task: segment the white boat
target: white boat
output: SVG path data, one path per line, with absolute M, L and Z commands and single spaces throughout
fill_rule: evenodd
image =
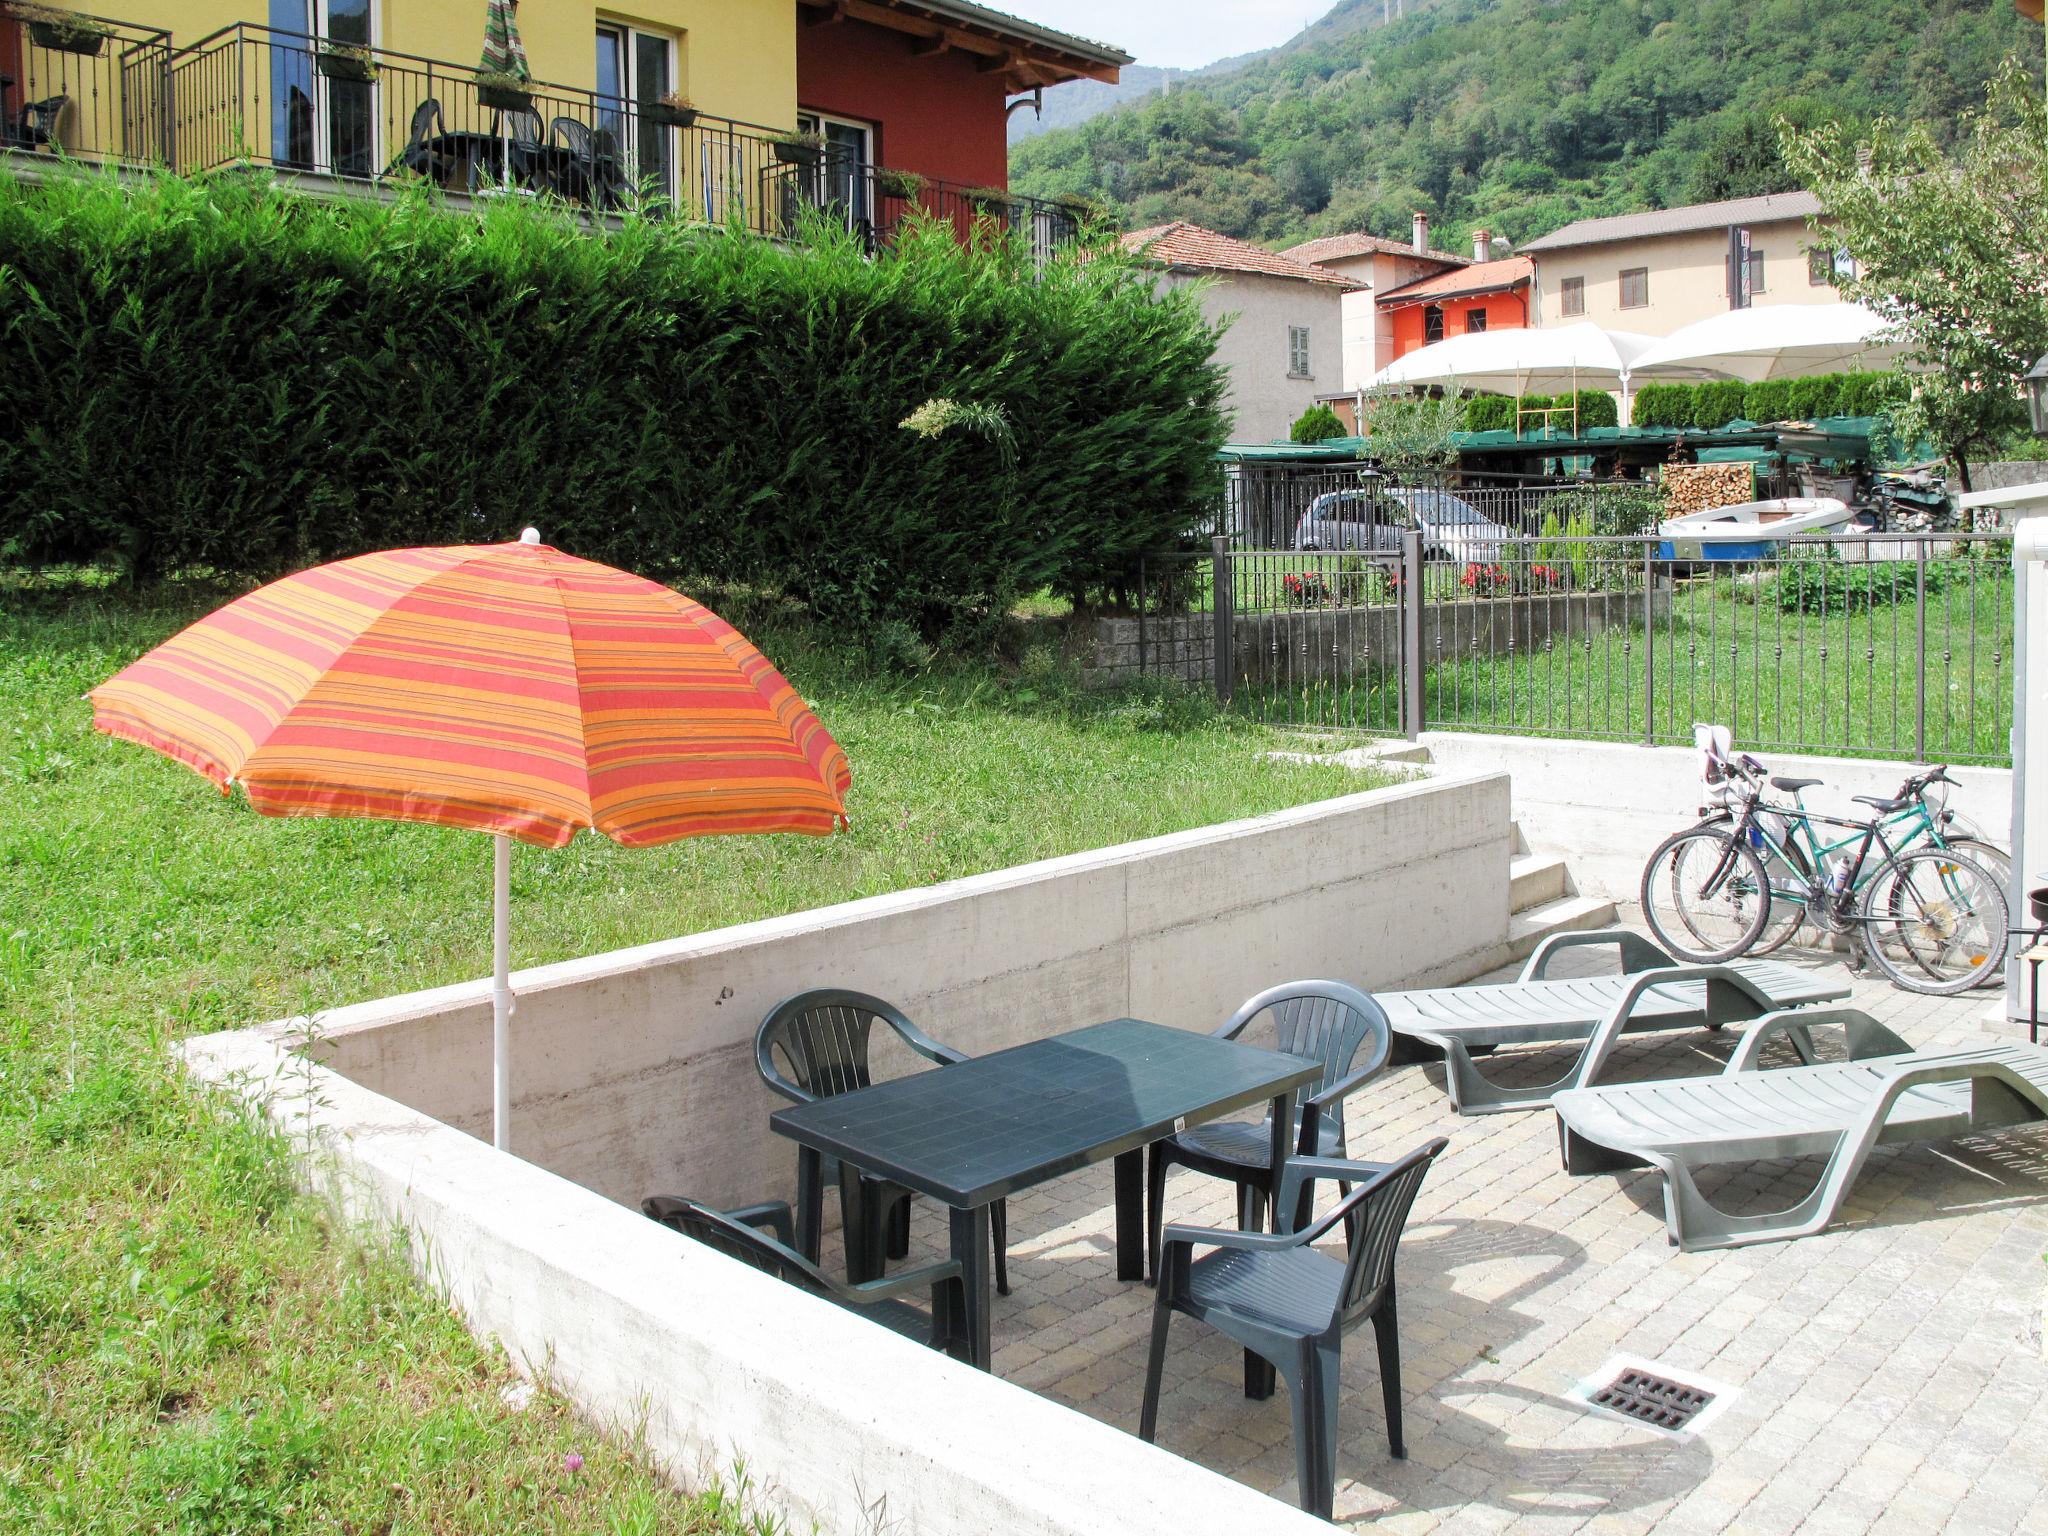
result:
M 1755 560 L 1768 556 L 1778 544 L 1791 537 L 1835 535 L 1846 529 L 1855 513 L 1844 501 L 1832 498 L 1781 498 L 1730 505 L 1689 514 L 1659 524 L 1659 558 L 1670 560 L 1719 561 Z

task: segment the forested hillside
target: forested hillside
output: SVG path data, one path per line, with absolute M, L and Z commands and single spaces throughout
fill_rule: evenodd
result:
M 1234 70 L 1177 83 L 1174 90 L 1015 147 L 1012 186 L 1036 196 L 1078 192 L 1108 201 L 1137 226 L 1181 218 L 1269 244 L 1357 228 L 1401 238 L 1418 207 L 1438 219 L 1439 244 L 1456 248 L 1473 225 L 1522 241 L 1579 217 L 1782 189 L 1792 184 L 1776 158 L 1771 116 L 1868 118 L 1881 113 L 1927 122 L 1945 136 L 1982 92 L 2000 56 L 2022 49 L 2039 70 L 2042 34 L 2002 0 L 1696 0 L 1438 0 L 1382 27 L 1383 0 L 1347 0 L 1292 43 Z

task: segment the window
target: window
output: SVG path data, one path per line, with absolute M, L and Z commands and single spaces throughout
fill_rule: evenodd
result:
M 1289 377 L 1306 378 L 1311 376 L 1310 329 L 1306 327 L 1289 326 L 1288 331 Z
M 674 37 L 620 25 L 601 24 L 596 27 L 596 92 L 600 99 L 598 129 L 608 132 L 629 157 L 628 177 L 650 195 L 665 200 L 676 197 L 672 129 L 652 121 L 638 111 L 640 105 L 653 102 L 677 88 Z M 632 130 L 626 129 L 629 103 L 632 111 Z
M 1619 275 L 1619 307 L 1626 309 L 1648 306 L 1649 300 L 1647 267 L 1622 270 Z
M 1445 335 L 1443 310 L 1439 305 L 1426 305 L 1423 312 L 1424 338 L 1426 344 L 1432 344 L 1443 340 Z
M 1585 312 L 1585 280 L 1583 276 L 1565 277 L 1560 285 L 1561 311 L 1564 316 L 1582 316 Z
M 1476 308 L 1467 312 L 1465 319 L 1465 329 L 1468 334 L 1483 332 L 1487 329 L 1488 319 L 1487 312 L 1481 308 Z
M 1808 251 L 1808 277 L 1810 286 L 1832 286 L 1854 278 L 1857 274 L 1856 264 L 1846 251 L 1815 248 Z

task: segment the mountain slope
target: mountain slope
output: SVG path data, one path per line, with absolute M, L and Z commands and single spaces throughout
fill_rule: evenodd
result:
M 2039 59 L 2040 37 L 2002 0 L 1867 0 L 1853 8 L 1831 0 L 1439 0 L 1383 26 L 1383 0 L 1347 0 L 1294 40 L 1229 72 L 1176 82 L 1175 89 L 1017 146 L 1011 184 L 1031 194 L 1084 193 L 1113 203 L 1136 225 L 1183 217 L 1243 238 L 1279 243 L 1355 228 L 1401 238 L 1415 208 L 1436 216 L 1441 243 L 1454 247 L 1478 224 L 1520 242 L 1577 217 L 1774 189 L 1786 184 L 1770 148 L 1769 117 L 1784 110 L 1806 120 L 1892 113 L 1952 133 L 2003 52 Z

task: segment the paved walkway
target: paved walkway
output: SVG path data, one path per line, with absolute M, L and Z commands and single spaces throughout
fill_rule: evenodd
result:
M 1545 1111 L 1461 1119 L 1449 1112 L 1438 1068 L 1394 1068 L 1351 1103 L 1349 1143 L 1360 1156 L 1393 1156 L 1439 1133 L 1451 1139 L 1417 1202 L 1399 1266 L 1409 1460 L 1389 1458 L 1371 1330 L 1347 1341 L 1340 1420 L 1336 1516 L 1389 1532 L 2048 1532 L 2048 1364 L 2042 1360 L 2041 1313 L 2048 1247 L 2048 1130 L 1873 1154 L 1843 1226 L 1815 1238 L 1689 1255 L 1666 1244 L 1660 1179 L 1646 1171 L 1570 1178 L 1559 1167 L 1554 1116 Z M 1142 1391 L 1151 1291 L 1113 1279 L 1111 1178 L 1105 1165 L 1011 1200 L 1012 1297 L 996 1299 L 995 1368 L 1004 1377 L 1134 1433 Z M 1240 1355 L 1218 1335 L 1183 1318 L 1174 1324 L 1159 1439 L 1169 1449 L 1292 1501 L 1295 1460 L 1284 1392 L 1262 1403 L 1242 1397 Z M 1734 1401 L 1694 1439 L 1682 1441 L 1585 1411 L 1566 1393 L 1622 1352 L 1735 1387 Z M 1919 1045 L 1981 1039 L 1988 994 L 1960 1000 L 1921 998 L 1866 980 L 1855 1002 Z M 1712 1072 L 1728 1053 L 1727 1034 L 1632 1038 L 1617 1055 L 1616 1077 Z M 1708 1192 L 1733 1209 L 1783 1206 L 1810 1189 L 1817 1163 L 1749 1171 Z M 1180 1172 L 1169 1185 L 1169 1219 L 1230 1225 L 1229 1187 Z M 1555 1053 L 1526 1052 L 1508 1070 L 1556 1075 Z M 944 1234 L 935 1212 L 917 1213 L 920 1249 Z

